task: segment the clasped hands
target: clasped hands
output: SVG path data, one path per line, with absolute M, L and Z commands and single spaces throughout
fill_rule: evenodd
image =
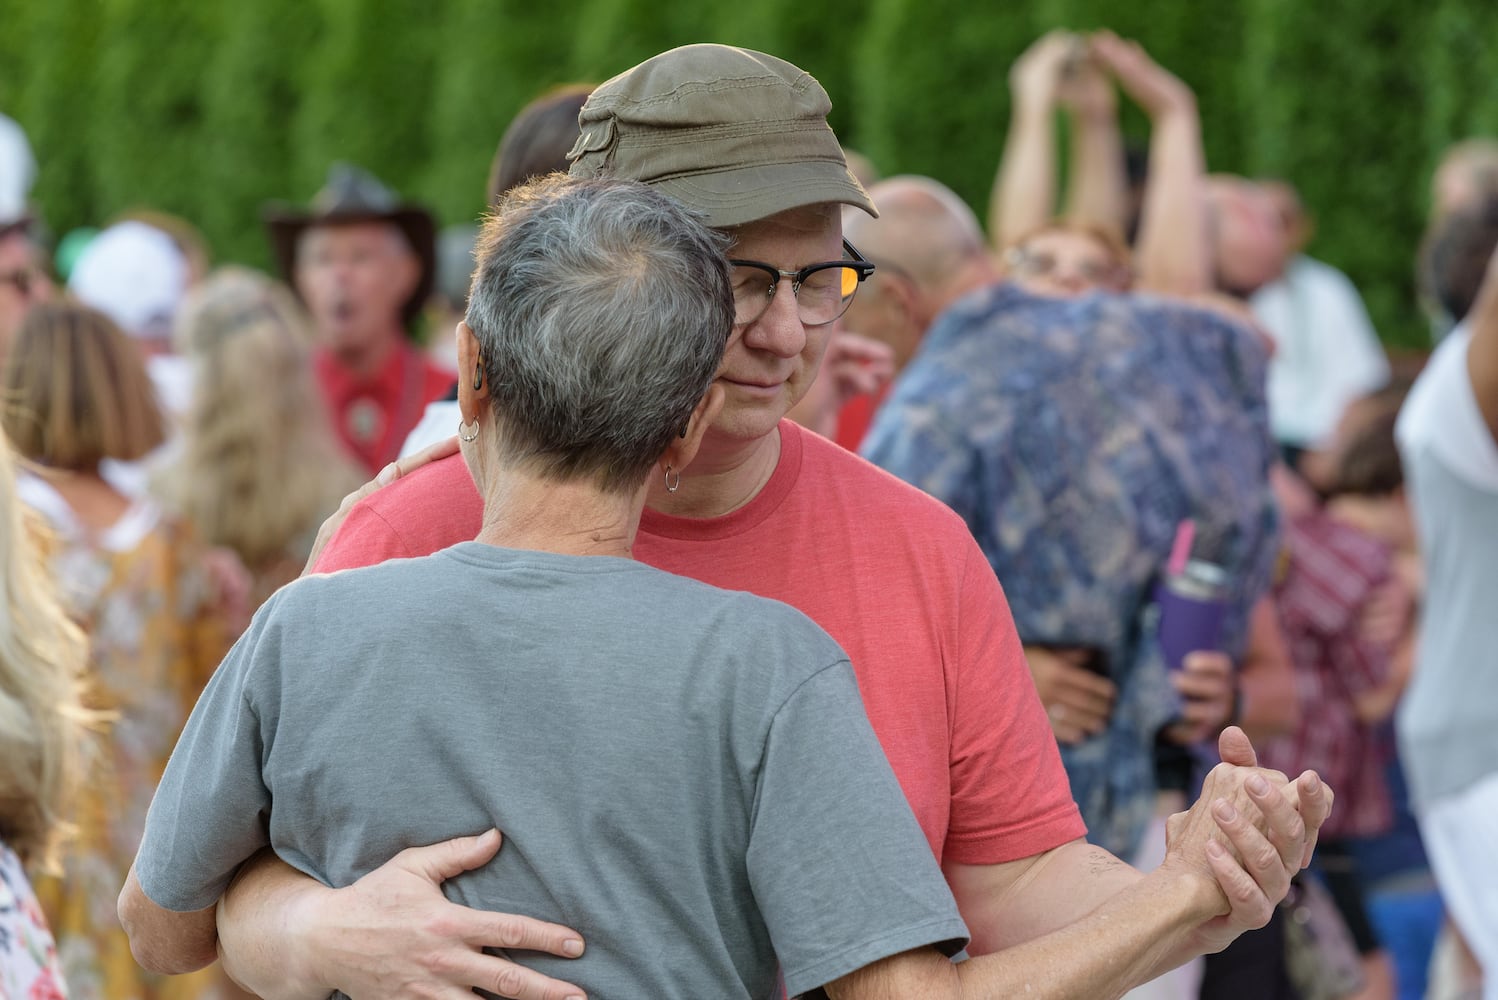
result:
M 1225 729 L 1219 739 L 1221 762 L 1208 773 L 1199 798 L 1187 811 L 1173 815 L 1167 822 L 1167 852 L 1161 870 L 1193 879 L 1205 889 L 1200 898 L 1207 918 L 1197 929 L 1195 944 L 1202 953 L 1219 951 L 1241 933 L 1267 924 L 1275 905 L 1287 895 L 1292 876 L 1310 863 L 1319 831 L 1333 807 L 1335 793 L 1312 771 L 1304 772 L 1292 782 L 1281 772 L 1258 767 L 1254 748 L 1242 730 L 1235 726 Z

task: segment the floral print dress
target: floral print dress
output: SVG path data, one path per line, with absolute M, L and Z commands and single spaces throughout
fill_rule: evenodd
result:
M 151 798 L 186 718 L 228 644 L 228 634 L 212 604 L 210 587 L 197 557 L 203 550 L 180 528 L 163 518 L 153 503 L 136 502 L 109 528 L 93 532 L 80 523 L 61 495 L 42 479 L 24 473 L 17 484 L 21 499 L 45 518 L 54 534 L 48 559 L 67 607 L 90 637 L 88 704 L 113 716 L 76 809 L 78 836 L 65 845 L 62 877 L 37 876 L 33 884 L 56 937 L 59 960 L 74 1000 L 153 1000 L 206 997 L 221 982 L 216 968 L 189 976 L 163 977 L 148 973 L 135 963 L 116 915 L 116 901 L 138 848 Z
M 63 1000 L 66 996 L 55 944 L 42 910 L 14 852 L 0 840 L 0 1000 Z

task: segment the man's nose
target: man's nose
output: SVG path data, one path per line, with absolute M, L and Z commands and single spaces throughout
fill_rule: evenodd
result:
M 743 337 L 745 344 L 753 349 L 767 351 L 783 358 L 790 358 L 799 355 L 806 343 L 806 329 L 799 316 L 798 304 L 789 280 L 783 280 L 762 315 L 744 331 Z

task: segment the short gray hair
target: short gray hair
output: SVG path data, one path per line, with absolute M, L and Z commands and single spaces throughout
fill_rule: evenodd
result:
M 480 235 L 466 321 L 480 344 L 501 457 L 556 480 L 589 478 L 608 491 L 631 492 L 677 434 L 684 432 L 693 411 L 718 372 L 735 311 L 723 237 L 669 197 L 631 180 L 576 180 L 553 174 L 514 189 L 497 205 Z

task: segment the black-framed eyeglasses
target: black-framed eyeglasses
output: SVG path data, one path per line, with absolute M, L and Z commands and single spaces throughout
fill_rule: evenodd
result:
M 876 269 L 848 241 L 843 240 L 844 259 L 812 264 L 797 271 L 787 271 L 763 262 L 735 259 L 730 259 L 735 306 L 735 323 L 740 326 L 752 324 L 766 311 L 782 280 L 790 280 L 802 325 L 809 327 L 828 325 L 843 315 L 856 294 L 858 287 Z

